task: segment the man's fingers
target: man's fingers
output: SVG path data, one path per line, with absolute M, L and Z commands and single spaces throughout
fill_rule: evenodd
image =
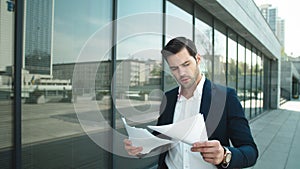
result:
M 128 151 L 127 151 L 129 155 L 139 155 L 143 149 L 142 147 L 135 147 L 133 148 Z
M 132 145 L 132 142 L 130 140 L 126 139 L 123 140 L 123 141 L 125 145 Z
M 219 144 L 221 143 L 217 140 L 208 140 L 210 141 L 200 142 L 195 142 L 193 145 L 193 147 L 213 147 L 221 145 Z
M 224 152 L 223 148 L 218 140 L 209 140 L 211 141 L 199 142 L 194 143 L 192 149 L 191 147 L 191 151 L 196 152 L 200 152 L 202 156 L 205 161 L 211 163 L 215 165 L 220 163 L 222 161 Z
M 220 164 L 219 163 L 219 161 L 215 158 L 203 157 L 203 158 L 206 162 L 216 165 Z
M 132 146 L 132 142 L 130 140 L 126 139 L 123 140 L 124 144 L 124 147 L 126 151 L 127 151 L 129 155 L 136 155 L 140 154 L 143 149 L 142 147 L 138 147 Z

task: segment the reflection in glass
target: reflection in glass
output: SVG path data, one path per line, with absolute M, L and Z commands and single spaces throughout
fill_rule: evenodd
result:
M 165 41 L 166 43 L 170 41 L 173 38 L 180 36 L 184 36 L 192 40 L 193 38 L 193 16 L 187 12 L 180 8 L 174 4 L 168 1 L 167 0 L 166 7 L 166 37 Z M 164 63 L 164 67 L 166 68 L 165 72 L 164 90 L 167 91 L 177 86 L 177 82 L 175 80 L 172 76 L 169 70 L 168 65 L 165 61 Z
M 251 97 L 251 114 L 252 116 L 250 117 L 254 117 L 257 113 L 257 98 L 258 94 L 257 87 L 257 52 L 256 54 L 257 50 L 254 48 L 253 47 L 252 54 L 252 80 Z
M 255 104 L 256 110 L 256 114 L 260 114 L 262 111 L 262 94 L 263 94 L 262 90 L 261 73 L 262 69 L 261 60 L 261 53 L 262 52 L 258 51 L 256 59 L 256 64 L 254 72 L 256 75 L 256 106 Z
M 213 60 L 212 49 L 212 27 L 208 25 L 202 21 L 198 19 L 195 19 L 195 44 L 198 50 L 198 52 L 201 56 L 201 63 L 200 68 L 202 73 L 204 73 L 206 78 L 211 79 L 212 77 L 212 64 Z
M 88 3 L 78 0 L 70 1 L 59 1 L 49 0 L 41 1 L 27 0 L 25 7 L 25 32 L 24 68 L 22 72 L 22 92 L 24 96 L 24 101 L 22 105 L 22 167 L 27 168 L 96 168 L 109 168 L 109 154 L 100 147 L 90 138 L 92 131 L 94 135 L 102 135 L 106 142 L 110 139 L 104 134 L 109 125 L 110 105 L 109 96 L 110 72 L 111 58 L 108 46 L 111 46 L 111 31 L 99 38 L 96 33 L 101 32 L 101 28 L 111 20 L 111 0 L 93 0 Z M 101 116 L 108 118 L 99 122 Z M 85 121 L 90 125 L 80 125 Z
M 8 2 L 2 0 L 0 3 L 0 64 L 0 163 L 1 169 L 8 169 L 12 168 L 12 164 L 13 164 L 12 160 L 13 154 L 12 156 L 13 136 L 13 99 L 14 98 L 13 91 L 13 80 L 14 82 L 13 74 L 13 70 L 14 64 L 13 66 L 14 54 L 14 22 L 15 12 L 12 10 L 8 10 L 7 5 Z
M 229 32 L 228 35 L 228 71 L 227 69 L 228 73 L 227 77 L 228 81 L 228 86 L 235 89 L 237 88 L 236 85 L 237 79 L 236 74 L 237 50 L 237 46 L 236 37 L 237 35 L 231 32 Z
M 123 149 L 123 139 L 127 138 L 127 134 L 120 122 L 120 117 L 125 117 L 129 124 L 139 127 L 145 127 L 150 124 L 155 125 L 159 114 L 159 108 L 162 97 L 161 82 L 162 84 L 162 59 L 160 51 L 162 46 L 162 23 L 163 15 L 161 15 L 162 11 L 162 0 L 156 0 L 150 1 L 146 0 L 131 0 L 127 1 L 118 1 L 118 14 L 117 33 L 116 56 L 116 68 L 113 74 L 114 78 L 115 92 L 114 105 L 116 109 L 115 119 L 117 131 L 121 134 L 123 138 L 117 138 L 114 140 L 119 150 Z M 123 150 L 121 154 L 115 158 L 115 168 L 137 168 L 143 168 L 156 164 L 156 158 L 135 159 L 130 156 Z
M 251 97 L 252 87 L 251 82 L 252 84 L 251 77 L 251 55 L 250 44 L 247 43 L 246 46 L 246 61 L 245 74 L 246 78 L 245 95 L 245 114 L 248 119 L 251 118 Z
M 24 47 L 25 55 L 24 53 L 25 64 L 25 68 L 30 74 L 49 75 L 51 74 L 52 60 L 53 55 L 52 51 L 53 35 L 53 20 L 54 14 L 53 10 L 54 6 L 54 0 L 45 0 L 36 2 L 32 0 L 25 1 L 26 5 L 25 11 L 26 15 L 24 22 L 25 22 L 25 34 L 24 38 L 25 40 Z
M 239 99 L 240 100 L 242 105 L 245 111 L 245 98 L 246 100 L 245 91 L 245 63 L 246 65 L 245 58 L 245 47 L 242 45 L 246 45 L 245 44 L 244 40 L 243 40 L 239 38 L 238 51 L 238 83 L 237 92 Z
M 214 48 L 214 82 L 217 83 L 224 85 L 226 85 L 225 73 L 226 69 L 226 36 L 220 32 L 215 29 L 214 31 L 215 31 L 214 35 L 215 35 L 214 39 L 215 43 Z
M 167 0 L 166 7 L 166 15 L 167 13 L 166 20 L 166 42 L 167 42 L 173 38 L 179 36 L 185 36 L 186 38 L 193 39 L 193 16 L 187 12 L 180 8 L 174 4 L 168 1 Z
M 259 113 L 262 113 L 263 111 L 263 102 L 264 98 L 263 100 L 264 95 L 263 92 L 264 94 L 263 89 L 263 62 L 262 57 L 264 56 L 260 55 L 258 58 L 257 62 L 258 64 L 258 69 L 259 73 L 258 77 L 259 81 L 258 79 L 259 84 L 258 82 L 258 87 L 259 95 L 258 93 L 259 107 Z

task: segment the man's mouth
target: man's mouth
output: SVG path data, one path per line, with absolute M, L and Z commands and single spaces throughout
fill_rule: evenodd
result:
M 186 83 L 189 81 L 189 78 L 187 77 L 183 78 L 181 78 L 181 82 Z

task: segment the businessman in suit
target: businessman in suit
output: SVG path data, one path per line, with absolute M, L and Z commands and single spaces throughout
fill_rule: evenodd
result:
M 184 37 L 178 37 L 171 40 L 162 50 L 162 54 L 168 64 L 172 74 L 180 86 L 165 93 L 166 96 L 161 105 L 160 114 L 157 125 L 164 125 L 174 123 L 195 115 L 199 113 L 203 114 L 209 139 L 204 142 L 196 142 L 191 145 L 181 142 L 174 144 L 166 151 L 160 154 L 158 165 L 159 169 L 167 168 L 171 169 L 176 168 L 185 168 L 189 169 L 198 168 L 242 168 L 254 165 L 258 157 L 258 151 L 252 136 L 247 119 L 245 117 L 243 109 L 237 97 L 235 90 L 230 88 L 212 83 L 201 73 L 198 67 L 201 61 L 201 57 L 197 52 L 195 45 L 192 41 Z M 130 140 L 124 139 L 124 145 L 129 155 L 138 155 L 142 151 L 142 147 L 136 147 L 132 145 Z M 160 136 L 159 132 L 154 134 Z

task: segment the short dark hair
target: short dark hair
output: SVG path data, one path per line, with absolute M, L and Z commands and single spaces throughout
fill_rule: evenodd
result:
M 183 49 L 186 48 L 189 53 L 192 57 L 196 58 L 197 50 L 195 45 L 193 41 L 184 37 L 176 37 L 168 42 L 166 46 L 161 50 L 161 52 L 164 58 L 166 59 L 168 56 L 173 55 L 179 52 Z

